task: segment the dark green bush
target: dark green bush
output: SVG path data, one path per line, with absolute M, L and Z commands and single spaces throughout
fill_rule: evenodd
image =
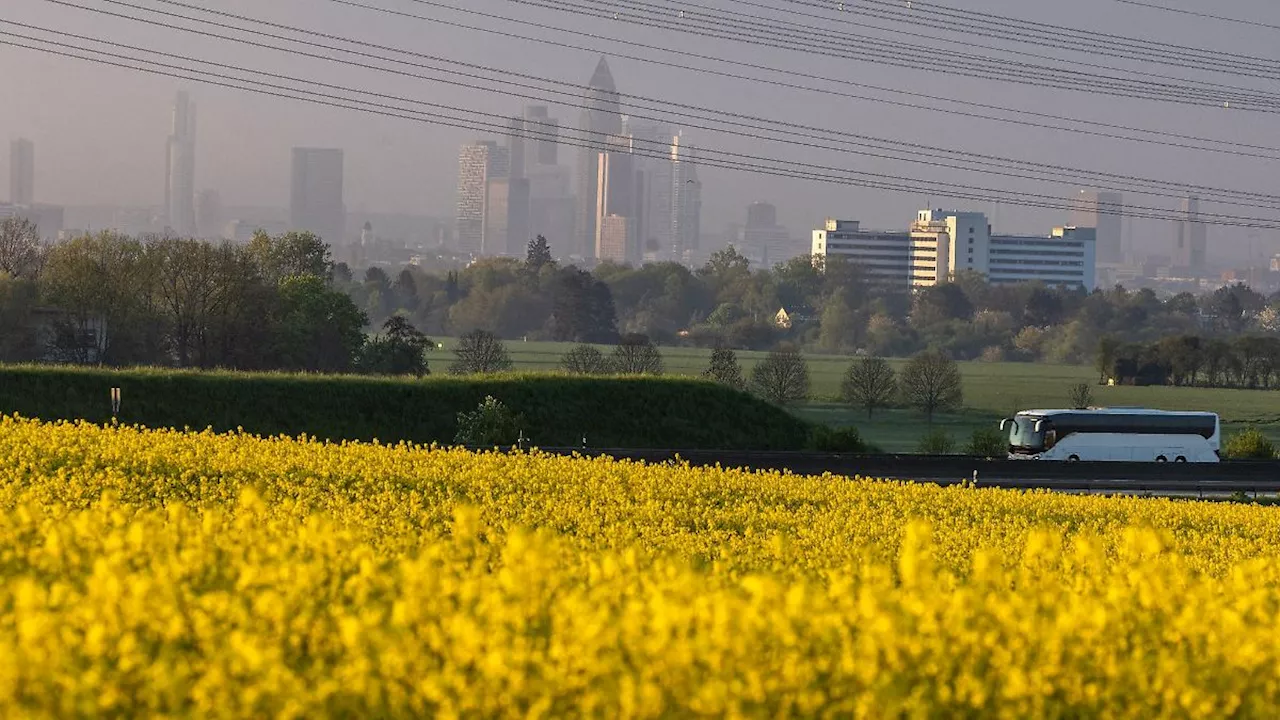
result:
M 918 445 L 918 453 L 926 455 L 947 455 L 955 452 L 955 442 L 947 432 L 939 427 L 927 432 L 921 439 Z
M 421 380 L 348 376 L 177 371 L 150 369 L 116 371 L 91 368 L 31 366 L 0 366 L 0 412 L 48 420 L 81 419 L 99 423 L 111 420 L 110 387 L 122 387 L 121 422 L 158 427 L 236 429 L 262 435 L 309 435 L 328 440 L 367 440 L 453 443 L 458 431 L 457 413 L 473 411 L 487 396 L 493 396 L 526 421 L 522 429 L 531 442 L 544 447 L 577 446 L 585 435 L 589 447 L 688 449 L 801 450 L 809 439 L 809 424 L 761 400 L 711 382 L 673 377 L 577 377 L 558 375 L 431 376 Z
M 857 428 L 852 426 L 838 427 L 832 427 L 824 425 L 816 425 L 810 435 L 809 449 L 822 452 L 857 453 L 861 454 L 879 452 L 863 441 Z
M 1009 449 L 1008 436 L 996 428 L 984 428 L 973 431 L 969 445 L 964 449 L 964 454 L 981 457 L 1002 459 L 1008 456 Z

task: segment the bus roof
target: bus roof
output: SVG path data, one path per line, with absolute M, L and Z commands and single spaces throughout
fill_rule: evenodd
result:
M 1043 409 L 1020 411 L 1017 415 L 1041 418 L 1048 418 L 1062 414 L 1131 415 L 1173 416 L 1191 417 L 1217 416 L 1216 413 L 1204 411 L 1169 411 L 1138 407 L 1110 407 L 1106 408 L 1091 408 L 1082 410 L 1066 409 Z

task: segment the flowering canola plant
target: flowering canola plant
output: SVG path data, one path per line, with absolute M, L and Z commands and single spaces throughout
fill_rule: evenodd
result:
M 1280 561 L 1280 514 L 1266 507 L 963 489 L 839 478 L 415 447 L 43 423 L 0 417 L 0 717 L 778 717 L 1274 717 L 1280 704 Z

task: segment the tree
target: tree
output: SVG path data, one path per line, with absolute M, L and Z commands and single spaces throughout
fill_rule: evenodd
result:
M 457 360 L 450 366 L 450 373 L 457 375 L 468 374 L 487 374 L 512 370 L 513 363 L 504 345 L 498 337 L 492 333 L 484 330 L 474 330 L 461 337 L 455 350 Z
M 889 407 L 897 393 L 897 380 L 895 372 L 883 358 L 867 357 L 853 362 L 847 371 L 842 386 L 842 397 L 847 403 L 866 410 L 870 419 L 875 409 Z
M 909 404 L 925 413 L 931 426 L 936 412 L 958 408 L 963 400 L 963 384 L 956 362 L 939 351 L 931 350 L 919 354 L 912 358 L 902 373 L 900 385 L 904 397 Z
M 566 372 L 576 375 L 599 375 L 608 373 L 611 365 L 603 353 L 593 345 L 582 344 L 575 347 L 565 354 L 561 361 L 561 366 Z
M 1119 341 L 1115 337 L 1107 335 L 1101 338 L 1098 344 L 1095 367 L 1100 375 L 1099 384 L 1105 383 L 1108 375 L 1112 372 L 1116 359 L 1116 355 L 1120 345 Z
M 45 253 L 41 245 L 37 226 L 25 217 L 12 216 L 0 221 L 0 272 L 18 279 L 32 279 L 39 273 Z
M 580 342 L 613 342 L 617 337 L 617 320 L 612 295 L 607 285 L 590 274 L 575 267 L 571 266 L 561 270 L 552 282 L 551 293 L 551 316 L 548 321 L 549 331 L 554 340 Z
M 536 274 L 544 267 L 555 264 L 547 239 L 543 235 L 539 235 L 534 239 L 529 241 L 527 248 L 526 261 L 526 267 Z
M 259 229 L 250 241 L 247 249 L 263 278 L 270 284 L 276 284 L 285 278 L 297 276 L 312 276 L 328 281 L 332 279 L 334 267 L 329 246 L 319 237 L 309 232 L 292 232 L 274 237 Z
M 434 343 L 402 316 L 393 316 L 384 323 L 381 334 L 366 342 L 360 357 L 359 368 L 362 372 L 381 375 L 409 375 L 421 377 L 430 373 L 425 354 L 429 349 L 434 348 Z
M 783 406 L 801 402 L 808 398 L 810 381 L 807 364 L 801 354 L 792 347 L 787 346 L 772 352 L 752 370 L 751 384 L 756 393 L 773 403 Z
M 1092 391 L 1089 383 L 1081 383 L 1074 386 L 1070 389 L 1069 398 L 1073 409 L 1082 410 L 1089 408 L 1093 402 Z
M 281 369 L 333 373 L 347 372 L 351 369 L 365 343 L 364 327 L 368 320 L 345 293 L 328 288 L 325 280 L 316 276 L 292 276 L 280 283 L 280 316 L 275 331 L 275 356 L 273 367 Z
M 610 366 L 613 371 L 620 374 L 637 374 L 660 375 L 664 372 L 664 365 L 661 355 L 648 336 L 640 334 L 629 334 L 622 337 L 618 345 L 614 350 L 610 359 Z
M 723 346 L 717 346 L 712 353 L 709 366 L 703 373 L 704 377 L 726 386 L 739 390 L 744 389 L 746 384 L 743 376 L 742 369 L 733 350 Z

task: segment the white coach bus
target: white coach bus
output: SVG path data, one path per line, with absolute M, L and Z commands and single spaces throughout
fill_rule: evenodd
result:
M 1001 430 L 1007 433 L 1009 444 L 1009 458 L 1069 461 L 1191 462 L 1215 463 L 1220 461 L 1220 421 L 1217 414 L 1205 412 L 1174 412 L 1140 408 L 1107 408 L 1082 410 L 1031 410 L 1020 412 L 1013 418 L 1001 420 Z

